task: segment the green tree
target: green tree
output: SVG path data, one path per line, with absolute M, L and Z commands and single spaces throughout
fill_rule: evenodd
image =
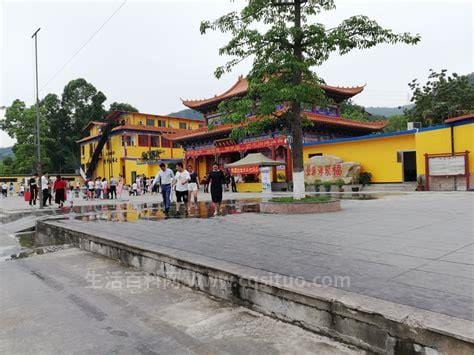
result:
M 287 109 L 280 115 L 292 137 L 294 199 L 301 199 L 304 195 L 302 120 L 301 116 L 302 108 L 305 103 L 324 102 L 324 96 L 320 86 L 320 81 L 311 68 L 320 65 L 329 59 L 331 53 L 336 52 L 342 55 L 354 49 L 370 48 L 380 43 L 401 43 L 415 44 L 421 38 L 417 35 L 413 36 L 407 33 L 396 34 L 364 16 L 354 16 L 345 20 L 336 27 L 328 28 L 316 21 L 315 16 L 324 11 L 333 10 L 335 5 L 333 0 L 250 0 L 240 13 L 232 12 L 222 16 L 214 21 L 202 21 L 200 28 L 202 34 L 210 30 L 218 30 L 230 33 L 233 38 L 219 50 L 219 54 L 232 57 L 226 64 L 216 69 L 215 74 L 218 78 L 224 73 L 232 70 L 234 66 L 249 57 L 253 57 L 253 65 L 248 76 L 249 90 L 245 96 L 222 104 L 220 109 L 225 120 L 229 122 L 244 122 L 249 112 L 259 117 L 267 117 L 273 115 L 277 105 L 286 104 Z M 260 130 L 267 119 L 247 126 L 246 130 Z
M 97 90 L 92 84 L 87 82 L 85 79 L 80 78 L 71 81 L 66 85 L 63 91 L 61 101 L 62 113 L 65 117 L 67 123 L 65 127 L 64 146 L 65 151 L 62 153 L 67 163 L 63 168 L 70 170 L 78 167 L 79 157 L 79 150 L 77 146 L 76 141 L 84 135 L 83 129 L 90 120 L 102 121 L 106 114 L 104 107 L 104 102 L 106 101 L 106 97 L 102 92 Z
M 109 113 L 113 112 L 114 111 L 136 112 L 139 112 L 139 110 L 133 106 L 129 104 L 125 103 L 113 102 L 110 106 L 108 112 Z
M 413 93 L 411 101 L 416 105 L 405 113 L 409 115 L 411 120 L 421 122 L 425 125 L 430 125 L 442 123 L 445 119 L 469 113 L 474 112 L 474 86 L 467 75 L 459 75 L 455 73 L 448 75 L 445 69 L 439 73 L 430 69 L 430 73 L 428 77 L 428 81 L 423 85 L 415 78 L 409 85 Z
M 0 121 L 0 128 L 6 132 L 11 137 L 16 139 L 16 143 L 13 147 L 13 151 L 15 155 L 15 164 L 10 173 L 20 173 L 29 174 L 37 170 L 35 165 L 36 157 L 35 142 L 36 144 L 36 113 L 35 106 L 27 107 L 23 101 L 17 99 L 13 101 L 12 105 L 6 109 L 5 118 Z M 48 146 L 54 138 L 50 136 L 48 122 L 44 120 L 40 120 L 40 136 L 42 152 L 41 157 L 43 163 L 42 170 L 49 170 L 51 166 L 48 151 Z
M 409 117 L 405 115 L 397 115 L 389 117 L 389 122 L 387 126 L 384 129 L 385 132 L 391 132 L 402 131 L 407 129 L 407 122 L 409 121 Z
M 85 79 L 79 78 L 80 79 L 71 80 L 65 87 L 62 94 L 62 98 L 61 102 L 62 108 L 68 116 L 69 122 L 71 129 L 79 135 L 86 124 L 91 120 L 102 121 L 106 112 L 103 105 L 106 100 L 106 96 L 102 92 L 97 90 L 92 84 L 88 83 Z
M 366 112 L 364 107 L 355 104 L 350 100 L 343 102 L 340 105 L 340 112 L 342 117 L 358 121 L 369 121 L 371 120 L 371 116 L 367 111 Z

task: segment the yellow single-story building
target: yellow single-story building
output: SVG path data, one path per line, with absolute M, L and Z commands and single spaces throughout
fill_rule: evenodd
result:
M 474 114 L 446 120 L 445 124 L 419 129 L 387 133 L 382 133 L 304 144 L 304 161 L 315 155 L 331 155 L 339 157 L 344 161 L 360 162 L 362 171 L 371 172 L 373 183 L 400 183 L 414 181 L 421 175 L 426 181 L 427 172 L 426 159 L 433 155 L 450 157 L 456 154 L 462 154 L 467 156 L 467 164 L 466 168 L 469 174 L 462 174 L 452 175 L 448 170 L 445 175 L 437 174 L 431 178 L 430 190 L 465 190 L 474 171 L 474 166 L 472 154 L 474 150 Z

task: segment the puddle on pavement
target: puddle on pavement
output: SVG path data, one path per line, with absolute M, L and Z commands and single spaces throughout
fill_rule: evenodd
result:
M 179 209 L 176 209 L 176 204 L 172 202 L 168 216 L 163 212 L 163 203 L 146 203 L 134 205 L 130 204 L 105 205 L 99 206 L 80 206 L 83 207 L 92 207 L 90 208 L 82 208 L 80 212 L 73 209 L 72 211 L 78 214 L 72 218 L 77 220 L 86 221 L 134 222 L 140 220 L 163 220 L 169 218 L 210 218 L 214 216 L 214 209 L 211 203 L 200 201 L 197 205 L 191 204 L 189 213 L 186 213 L 183 203 L 179 205 Z M 247 200 L 231 200 L 223 201 L 221 207 L 220 216 L 247 213 L 258 213 L 260 199 L 251 199 Z M 101 207 L 96 209 L 94 207 Z

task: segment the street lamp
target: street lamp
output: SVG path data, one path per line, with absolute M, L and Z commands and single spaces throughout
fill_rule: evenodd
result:
M 35 60 L 36 76 L 35 74 L 36 82 L 36 153 L 37 157 L 36 160 L 37 170 L 39 177 L 39 205 L 41 210 L 44 206 L 43 205 L 43 191 L 41 175 L 41 157 L 40 152 L 41 154 L 40 147 L 40 127 L 39 104 L 39 100 L 38 77 L 38 67 L 37 44 L 37 35 L 41 28 L 38 28 L 34 33 L 31 38 L 34 38 L 35 42 Z

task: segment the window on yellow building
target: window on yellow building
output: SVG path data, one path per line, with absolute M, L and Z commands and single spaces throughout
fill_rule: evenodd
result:
M 146 135 L 138 135 L 138 146 L 144 147 L 148 146 L 148 136 Z
M 151 139 L 151 147 L 160 147 L 160 145 L 159 136 L 152 136 Z
M 135 136 L 124 135 L 123 137 L 122 135 L 122 146 L 135 146 Z
M 155 124 L 155 120 L 151 119 L 147 119 L 146 121 L 146 125 L 149 126 L 154 126 Z
M 161 137 L 161 139 L 162 147 L 167 148 L 171 148 L 171 141 L 170 141 L 167 139 L 163 137 Z
M 166 121 L 162 120 L 158 120 L 158 127 L 166 127 Z
M 81 148 L 81 156 L 85 156 L 85 145 L 82 145 Z
M 203 128 L 203 124 L 199 124 L 198 127 L 199 128 Z
M 179 122 L 179 128 L 182 129 L 186 129 L 187 127 L 185 122 Z

